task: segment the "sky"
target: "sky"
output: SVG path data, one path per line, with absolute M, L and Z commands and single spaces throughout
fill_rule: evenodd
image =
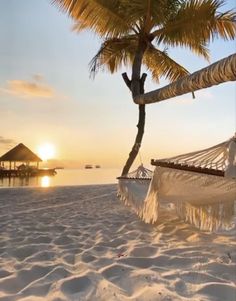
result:
M 130 93 L 122 80 L 121 73 L 127 71 L 130 75 L 130 70 L 119 70 L 116 74 L 99 73 L 94 80 L 90 78 L 88 64 L 99 48 L 100 40 L 91 32 L 76 33 L 72 31 L 72 21 L 48 0 L 0 0 L 0 156 L 19 143 L 23 143 L 36 153 L 41 144 L 48 142 L 56 146 L 55 158 L 67 167 L 81 167 L 85 164 L 99 164 L 106 168 L 122 167 L 134 142 L 138 113 L 138 107 L 134 104 Z M 236 84 L 231 82 L 197 92 L 194 101 L 189 94 L 155 104 L 147 105 L 145 132 L 141 150 L 141 158 L 148 167 L 151 158 L 162 158 L 210 147 L 233 136 L 236 129 Z M 208 62 L 182 49 L 169 49 L 169 55 L 192 72 L 207 66 Z M 224 41 L 219 39 L 210 44 L 211 63 L 236 52 L 236 41 Z M 164 79 L 159 84 L 152 82 L 149 74 L 146 83 L 146 91 L 151 91 L 167 83 Z M 236 8 L 235 0 L 229 0 L 223 9 Z

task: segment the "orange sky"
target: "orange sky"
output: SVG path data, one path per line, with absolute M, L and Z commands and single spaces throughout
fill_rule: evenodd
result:
M 46 0 L 39 1 L 33 0 L 13 0 L 0 2 L 0 63 L 1 67 L 0 74 L 0 155 L 21 142 L 36 152 L 40 145 L 47 142 L 54 144 L 56 149 L 55 158 L 67 166 L 81 167 L 85 164 L 99 164 L 105 167 L 121 167 L 127 158 L 135 137 L 138 112 L 138 108 L 133 102 L 130 94 L 121 77 L 122 70 L 113 75 L 100 72 L 94 81 L 89 77 L 88 64 L 101 43 L 93 35 L 86 32 L 78 35 L 71 31 L 72 22 Z M 223 85 L 196 93 L 196 99 L 192 101 L 191 94 L 161 103 L 147 106 L 146 128 L 141 151 L 142 160 L 148 165 L 151 159 L 171 156 L 211 146 L 229 138 L 234 134 L 236 125 L 235 118 L 235 83 L 228 83 Z M 170 50 L 171 56 L 192 72 L 209 64 L 186 51 L 178 50 Z M 235 42 L 226 42 L 219 40 L 211 45 L 212 62 L 235 52 Z M 157 83 L 153 83 L 148 74 L 146 92 L 158 88 Z M 229 9 L 234 6 L 233 0 L 228 2 Z M 160 85 L 166 85 L 163 80 Z

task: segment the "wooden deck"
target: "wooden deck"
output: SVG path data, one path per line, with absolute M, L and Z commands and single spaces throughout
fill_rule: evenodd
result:
M 0 170 L 0 177 L 23 177 L 46 176 L 44 175 L 51 176 L 56 175 L 56 173 L 57 173 L 55 169 L 39 169 L 21 170 L 8 170 L 2 169 L 4 170 Z

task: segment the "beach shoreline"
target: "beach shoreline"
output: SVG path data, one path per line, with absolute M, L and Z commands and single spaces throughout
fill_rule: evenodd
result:
M 221 300 L 234 301 L 236 296 L 236 228 L 218 233 L 212 233 L 200 231 L 178 219 L 169 209 L 163 211 L 157 224 L 149 225 L 141 222 L 131 208 L 125 206 L 117 197 L 117 184 L 89 185 L 42 188 L 0 188 L 0 301 L 37 301 L 102 300 L 121 301 L 130 300 L 171 301 L 190 300 L 194 301 Z

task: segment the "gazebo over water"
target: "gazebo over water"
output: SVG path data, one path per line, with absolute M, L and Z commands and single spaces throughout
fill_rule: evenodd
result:
M 0 165 L 3 166 L 4 164 L 4 162 L 9 162 L 9 169 L 12 170 L 12 169 L 15 170 L 16 168 L 16 163 L 19 162 L 29 167 L 30 163 L 36 163 L 37 170 L 39 167 L 39 162 L 42 162 L 42 159 L 40 158 L 35 154 L 27 147 L 22 143 L 20 143 L 12 149 L 0 157 Z M 13 167 L 12 165 L 13 163 Z
M 34 153 L 27 147 L 22 143 L 20 143 L 12 149 L 0 157 L 0 176 L 5 178 L 5 176 L 9 177 L 14 176 L 12 177 L 18 176 L 22 177 L 27 176 L 27 177 L 32 176 L 53 175 L 57 174 L 56 173 L 55 169 L 49 169 L 47 168 L 39 169 L 39 164 L 43 160 Z M 8 163 L 6 167 L 4 164 L 5 162 Z M 18 166 L 17 163 L 21 163 Z M 31 163 L 35 163 L 32 166 Z
M 20 143 L 12 149 L 0 157 L 0 175 L 1 177 L 22 176 L 34 176 L 40 173 L 39 164 L 43 160 L 34 153 L 27 147 L 22 143 Z M 35 163 L 33 164 L 31 166 L 31 163 Z M 4 163 L 6 162 L 7 164 Z

